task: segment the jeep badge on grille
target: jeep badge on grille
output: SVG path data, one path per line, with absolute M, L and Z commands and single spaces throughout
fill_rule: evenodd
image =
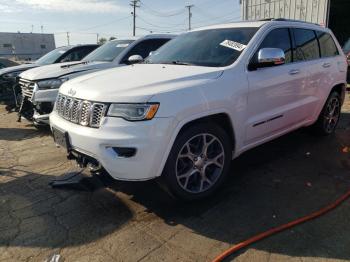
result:
M 69 95 L 73 96 L 77 93 L 76 92 L 75 90 L 71 88 L 68 92 Z

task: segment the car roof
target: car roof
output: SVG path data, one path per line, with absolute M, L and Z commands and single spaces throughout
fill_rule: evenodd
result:
M 53 50 L 62 48 L 66 48 L 68 50 L 66 51 L 73 49 L 73 48 L 82 47 L 87 47 L 96 46 L 100 46 L 97 44 L 76 44 L 78 45 L 73 45 L 61 46 L 57 47 L 54 49 Z
M 232 28 L 241 27 L 257 27 L 255 28 L 261 27 L 265 25 L 273 25 L 290 26 L 294 27 L 296 26 L 306 28 L 311 28 L 315 30 L 326 31 L 327 33 L 330 29 L 323 27 L 320 25 L 303 21 L 286 19 L 278 18 L 280 19 L 267 19 L 252 21 L 240 21 L 229 23 L 214 25 L 203 27 L 196 29 L 192 30 L 195 31 L 205 30 L 212 29 Z
M 148 35 L 137 37 L 123 37 L 109 41 L 112 42 L 122 40 L 132 40 L 134 41 L 142 39 L 166 39 L 173 38 L 177 36 L 176 34 L 148 34 Z

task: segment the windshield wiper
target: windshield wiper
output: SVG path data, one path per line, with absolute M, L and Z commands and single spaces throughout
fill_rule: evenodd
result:
M 76 63 L 72 64 L 66 65 L 61 66 L 61 68 L 68 68 L 78 65 L 87 64 L 90 62 L 88 61 L 83 61 L 81 62 Z
M 168 64 L 182 65 L 189 65 L 187 66 L 195 65 L 192 63 L 178 61 L 173 61 L 170 63 Z

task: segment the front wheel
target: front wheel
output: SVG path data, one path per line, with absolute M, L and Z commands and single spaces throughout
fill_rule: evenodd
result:
M 321 112 L 317 121 L 313 126 L 314 131 L 319 134 L 322 135 L 326 136 L 331 134 L 335 132 L 337 126 L 340 118 L 341 110 L 341 99 L 339 93 L 334 91 L 330 95 L 327 100 Z
M 191 126 L 182 132 L 177 138 L 170 153 L 162 175 L 163 182 L 170 193 L 176 197 L 187 201 L 200 199 L 210 195 L 220 186 L 227 175 L 229 171 L 232 155 L 232 145 L 231 140 L 228 135 L 220 126 L 213 124 L 200 123 L 196 125 Z

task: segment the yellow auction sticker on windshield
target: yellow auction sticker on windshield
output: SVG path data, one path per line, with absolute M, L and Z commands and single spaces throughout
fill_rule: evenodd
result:
M 220 45 L 225 47 L 233 49 L 240 52 L 246 48 L 246 45 L 230 40 L 224 40 Z

